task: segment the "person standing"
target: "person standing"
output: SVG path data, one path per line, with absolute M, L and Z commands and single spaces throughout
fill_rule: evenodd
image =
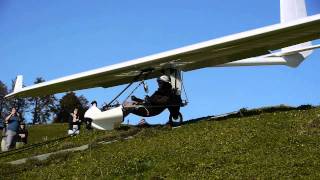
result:
M 19 127 L 20 117 L 15 107 L 13 107 L 10 114 L 5 118 L 5 123 L 7 124 L 6 137 L 6 151 L 12 149 L 16 148 L 15 147 L 17 132 Z

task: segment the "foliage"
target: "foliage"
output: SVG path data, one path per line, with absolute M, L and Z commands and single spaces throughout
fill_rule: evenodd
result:
M 4 122 L 2 122 L 4 117 L 2 116 L 4 116 L 3 111 L 5 110 L 6 113 L 6 104 L 4 98 L 7 93 L 8 93 L 7 87 L 1 80 L 0 82 L 0 127 L 2 127 L 2 123 Z
M 47 96 L 37 97 L 29 98 L 31 112 L 32 114 L 32 123 L 35 124 L 46 124 L 49 120 L 53 118 L 53 116 L 57 111 L 57 106 L 56 102 L 57 100 L 55 96 L 53 95 L 49 95 Z M 45 81 L 43 78 L 39 77 L 35 80 L 34 84 L 45 82 Z
M 10 112 L 12 107 L 15 107 L 19 113 L 23 121 L 24 121 L 24 116 L 27 111 L 28 111 L 29 105 L 30 105 L 28 100 L 25 98 L 10 98 L 12 99 L 7 99 L 5 100 L 6 106 L 6 115 Z M 11 83 L 11 88 L 8 92 L 8 93 L 13 92 L 15 83 L 15 80 L 12 80 Z
M 78 108 L 79 110 L 80 119 L 83 119 L 83 116 L 85 112 L 88 108 L 88 100 L 83 96 L 79 96 L 78 98 L 74 92 L 70 92 L 68 93 L 67 93 L 61 98 L 59 102 L 57 118 L 53 121 L 56 122 L 68 122 L 68 121 L 71 111 L 72 113 L 75 108 Z
M 32 113 L 32 124 L 39 124 L 46 123 L 50 120 L 56 122 L 68 122 L 69 113 L 73 111 L 75 107 L 79 108 L 80 119 L 84 114 L 84 113 L 88 108 L 88 100 L 82 95 L 78 96 L 73 92 L 66 93 L 59 101 L 54 95 L 50 95 L 41 97 L 26 98 L 4 99 L 4 96 L 13 91 L 15 83 L 15 81 L 12 81 L 10 91 L 5 84 L 0 81 L 0 122 L 10 111 L 12 107 L 16 107 L 21 116 L 23 121 L 26 113 Z M 35 80 L 34 84 L 41 83 L 45 81 L 43 78 L 39 77 Z

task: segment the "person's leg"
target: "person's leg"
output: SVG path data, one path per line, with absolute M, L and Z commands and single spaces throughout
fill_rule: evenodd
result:
M 13 137 L 13 138 L 11 146 L 12 149 L 15 149 L 17 140 L 19 138 L 17 137 L 18 135 L 15 131 L 14 135 L 15 134 Z
M 12 141 L 13 136 L 9 134 L 11 133 L 9 132 L 11 131 L 7 130 L 6 135 L 6 151 L 9 150 L 10 146 L 10 145 Z
M 79 134 L 78 124 L 76 122 L 73 126 L 73 135 Z
M 73 130 L 68 129 L 67 133 L 68 135 L 72 135 L 73 134 Z
M 1 140 L 1 150 L 2 152 L 7 151 L 6 144 L 6 136 L 3 136 Z
M 7 136 L 6 139 L 6 149 L 9 150 L 15 147 L 12 146 L 16 144 L 14 144 L 15 142 L 15 140 L 16 132 L 9 130 L 7 130 L 6 135 Z
M 123 110 L 122 108 L 123 114 L 124 119 L 127 115 L 128 116 L 131 112 L 132 114 L 132 112 L 135 108 L 136 104 L 135 106 L 135 102 L 124 102 L 123 105 Z
M 132 112 L 132 114 L 133 114 L 143 117 L 148 117 L 150 116 L 150 112 L 151 110 L 144 106 L 140 105 L 136 107 Z

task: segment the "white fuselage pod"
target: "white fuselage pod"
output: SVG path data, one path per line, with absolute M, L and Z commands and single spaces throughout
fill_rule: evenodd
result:
M 102 111 L 95 106 L 93 106 L 87 110 L 84 117 L 92 119 L 92 127 L 101 130 L 111 130 L 118 126 L 122 123 L 123 119 L 123 115 L 122 106 L 117 107 L 106 111 Z

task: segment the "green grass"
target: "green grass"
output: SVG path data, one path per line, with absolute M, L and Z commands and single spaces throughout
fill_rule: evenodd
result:
M 67 135 L 67 124 L 54 124 L 50 125 L 35 125 L 29 128 L 28 127 L 29 135 L 29 139 L 28 137 L 29 143 L 36 143 L 41 142 L 47 140 L 54 139 L 58 137 L 62 137 L 66 135 Z
M 40 125 L 32 126 L 28 128 L 29 132 L 29 141 L 27 146 L 24 147 L 29 147 L 42 142 L 51 142 L 44 145 L 26 150 L 20 152 L 20 150 L 7 153 L 3 154 L 0 154 L 0 163 L 2 163 L 24 158 L 57 151 L 60 150 L 76 147 L 86 144 L 94 145 L 98 142 L 112 140 L 121 138 L 121 136 L 126 136 L 126 134 L 130 135 L 131 134 L 135 134 L 138 128 L 132 128 L 126 131 L 117 130 L 109 131 L 95 131 L 97 130 L 89 131 L 82 128 L 79 135 L 71 137 L 67 135 L 67 124 L 54 124 L 52 125 Z M 64 137 L 68 137 L 58 141 L 51 141 L 57 139 Z
M 91 143 L 91 148 L 86 151 L 75 153 L 67 153 L 55 155 L 48 160 L 42 162 L 31 160 L 25 165 L 12 166 L 1 163 L 0 168 L 0 179 L 115 179 L 154 179 L 205 179 L 209 178 L 224 179 L 258 179 L 262 178 L 285 179 L 301 178 L 308 179 L 319 179 L 320 175 L 320 108 L 314 109 L 264 113 L 247 117 L 238 117 L 230 118 L 219 121 L 203 121 L 196 123 L 188 124 L 173 130 L 163 127 L 148 128 L 139 130 L 132 128 L 127 130 L 104 132 L 85 132 L 80 136 L 66 140 L 72 146 L 78 144 Z M 103 145 L 94 143 L 103 139 L 116 139 L 121 140 L 111 144 Z M 121 138 L 129 134 L 138 132 L 134 139 L 125 140 Z M 42 147 L 37 153 L 49 150 Z

